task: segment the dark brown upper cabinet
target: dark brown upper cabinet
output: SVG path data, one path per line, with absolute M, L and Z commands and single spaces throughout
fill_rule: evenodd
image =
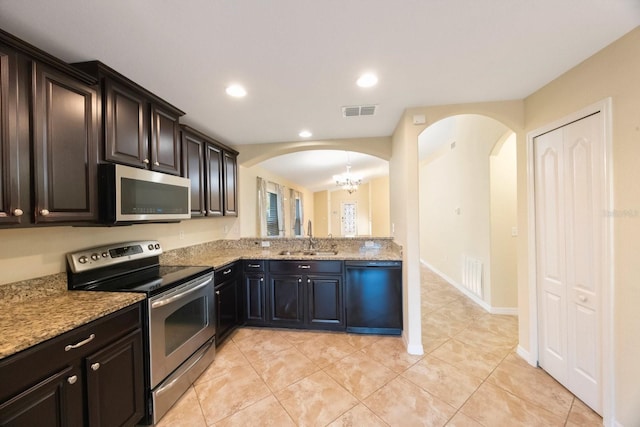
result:
M 205 154 L 205 161 L 207 177 L 206 180 L 206 200 L 208 208 L 208 214 L 211 216 L 220 216 L 224 214 L 224 198 L 223 175 L 223 150 L 218 146 L 211 144 L 207 144 Z
M 224 156 L 223 172 L 224 174 L 224 215 L 229 216 L 238 216 L 237 201 L 237 153 L 232 153 L 225 151 Z
M 104 160 L 181 176 L 181 145 L 179 135 L 179 119 L 185 113 L 155 95 L 99 61 L 91 61 L 73 64 L 73 66 L 99 79 L 102 87 L 103 131 Z
M 181 126 L 183 160 L 182 158 L 183 176 L 191 179 L 191 197 L 192 217 L 229 215 L 237 216 L 236 200 L 237 162 L 237 152 L 194 129 L 188 126 Z
M 17 85 L 18 73 L 17 54 L 12 50 L 0 45 L 0 224 L 20 224 L 24 217 L 28 218 L 28 199 L 23 206 L 21 198 L 21 184 L 25 184 L 28 193 L 28 183 L 20 179 L 20 159 L 18 131 L 18 98 Z
M 97 145 L 98 135 L 97 126 L 98 112 L 97 92 L 93 87 L 78 81 L 50 67 L 33 62 L 33 93 L 33 160 L 35 199 L 34 218 L 36 223 L 90 221 L 97 220 Z

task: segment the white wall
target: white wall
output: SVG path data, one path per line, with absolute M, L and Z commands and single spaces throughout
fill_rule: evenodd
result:
M 420 251 L 421 259 L 458 283 L 462 284 L 463 257 L 467 256 L 481 261 L 483 265 L 484 301 L 491 306 L 491 228 L 490 205 L 490 155 L 495 145 L 508 130 L 502 123 L 488 117 L 477 115 L 460 115 L 443 120 L 453 121 L 451 139 L 443 142 L 443 147 L 422 162 L 420 169 Z M 515 158 L 511 170 L 515 170 Z M 455 148 L 450 147 L 455 141 Z M 430 132 L 428 127 L 424 133 Z
M 237 217 L 221 217 L 219 218 L 201 218 L 168 224 L 144 224 L 128 226 L 110 227 L 43 227 L 23 229 L 0 229 L 0 284 L 29 279 L 66 271 L 65 254 L 85 248 L 118 242 L 151 239 L 160 241 L 165 251 L 220 239 L 235 239 L 240 237 L 239 228 L 239 221 Z
M 491 269 L 489 304 L 494 308 L 517 308 L 517 295 L 517 236 L 513 236 L 514 227 L 517 234 L 517 176 L 516 135 L 510 131 L 495 147 L 490 157 L 490 187 Z

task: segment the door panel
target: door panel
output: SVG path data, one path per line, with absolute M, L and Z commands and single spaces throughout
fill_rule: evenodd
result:
M 563 169 L 562 130 L 557 130 L 536 138 L 535 144 L 536 162 L 536 215 L 538 271 L 538 284 L 540 295 L 540 306 L 539 327 L 542 332 L 540 346 L 540 365 L 560 381 L 566 381 L 567 363 L 566 290 L 565 257 L 563 191 L 562 183 Z
M 600 316 L 602 271 L 601 262 L 603 256 L 602 239 L 602 213 L 605 205 L 603 199 L 605 178 L 604 173 L 604 137 L 601 114 L 595 114 L 538 137 L 534 139 L 535 160 L 536 224 L 537 263 L 539 303 L 538 313 L 539 325 L 539 362 L 542 367 L 597 412 L 601 412 L 601 365 Z

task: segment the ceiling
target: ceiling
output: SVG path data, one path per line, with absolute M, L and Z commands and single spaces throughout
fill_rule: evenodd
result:
M 640 24 L 640 0 L 629 0 L 405 0 L 398 2 L 387 0 L 134 0 L 0 0 L 0 27 L 68 62 L 98 59 L 188 113 L 182 121 L 242 151 L 241 145 L 305 140 L 297 135 L 303 128 L 313 132 L 312 140 L 390 136 L 406 107 L 501 100 L 522 99 Z M 343 118 L 341 106 L 378 105 L 374 116 Z M 364 90 L 354 83 L 365 70 L 377 73 L 379 85 Z M 225 95 L 225 86 L 235 82 L 243 84 L 249 93 L 239 100 Z M 279 167 L 294 163 L 287 157 Z

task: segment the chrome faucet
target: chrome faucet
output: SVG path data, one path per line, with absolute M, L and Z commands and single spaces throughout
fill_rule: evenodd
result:
M 313 250 L 316 242 L 313 238 L 312 229 L 312 225 L 311 220 L 308 220 L 307 234 L 309 238 L 309 250 Z

